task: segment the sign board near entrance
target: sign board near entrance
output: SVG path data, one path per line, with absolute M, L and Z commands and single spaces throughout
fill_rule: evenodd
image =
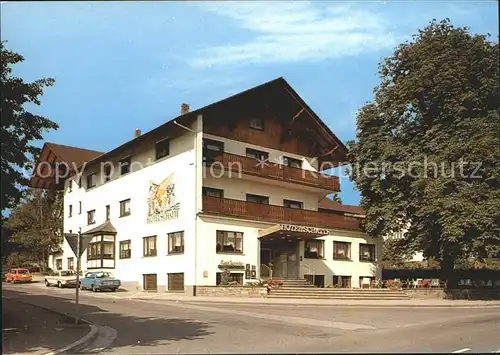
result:
M 323 235 L 327 235 L 331 232 L 327 229 L 314 227 L 307 226 L 303 226 L 286 224 L 281 224 L 281 230 L 285 231 L 312 234 Z

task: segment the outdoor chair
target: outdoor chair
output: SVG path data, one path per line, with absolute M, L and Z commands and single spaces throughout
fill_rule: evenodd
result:
M 431 279 L 430 286 L 432 288 L 439 288 L 441 285 L 440 280 L 438 279 Z
M 362 280 L 362 287 L 363 289 L 365 285 L 369 287 L 367 288 L 370 288 L 371 282 L 370 278 L 366 277 L 365 276 Z

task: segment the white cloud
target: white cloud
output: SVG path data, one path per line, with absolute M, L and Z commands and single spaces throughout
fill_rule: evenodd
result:
M 204 10 L 233 20 L 234 24 L 242 29 L 251 31 L 254 35 L 253 39 L 240 44 L 227 44 L 204 49 L 190 64 L 195 67 L 209 67 L 219 65 L 250 63 L 275 63 L 282 62 L 315 61 L 389 48 L 396 44 L 396 39 L 388 29 L 388 24 L 377 14 L 367 11 L 356 9 L 344 4 L 325 6 L 321 3 L 299 2 L 253 2 L 231 2 L 205 3 L 199 6 Z

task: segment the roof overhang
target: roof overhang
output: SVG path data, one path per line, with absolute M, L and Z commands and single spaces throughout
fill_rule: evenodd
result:
M 229 97 L 200 109 L 204 114 L 204 121 L 209 119 L 220 120 L 223 114 L 228 117 L 229 123 L 244 112 L 249 115 L 262 110 L 271 114 L 285 124 L 296 124 L 298 128 L 294 134 L 305 134 L 312 135 L 311 144 L 315 146 L 318 153 L 317 157 L 319 165 L 327 163 L 323 170 L 346 164 L 348 149 L 288 83 L 283 77 L 276 79 Z
M 106 222 L 102 224 L 83 233 L 81 234 L 84 235 L 116 235 L 117 233 L 116 229 L 114 227 L 110 221 L 106 221 Z
M 64 180 L 71 175 L 74 170 L 83 163 L 102 154 L 102 152 L 95 151 L 81 148 L 50 143 L 45 143 L 42 149 L 32 173 L 32 176 L 28 184 L 29 187 L 36 188 L 61 190 L 64 186 Z
M 313 239 L 324 236 L 330 234 L 330 230 L 325 228 L 321 228 L 308 226 L 304 226 L 291 224 L 277 224 L 270 227 L 259 231 L 258 234 L 260 239 L 265 239 L 281 237 L 290 237 L 304 239 Z

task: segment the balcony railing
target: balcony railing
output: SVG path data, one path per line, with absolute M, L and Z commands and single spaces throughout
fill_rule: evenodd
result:
M 214 169 L 224 167 L 224 169 L 232 172 L 250 175 L 257 176 L 315 187 L 330 191 L 340 191 L 339 178 L 335 176 L 329 176 L 318 172 L 289 167 L 271 162 L 260 163 L 258 160 L 244 156 L 228 153 L 217 153 L 205 152 L 206 163 L 211 165 Z
M 222 215 L 254 220 L 270 222 L 313 226 L 325 228 L 332 228 L 353 230 L 360 231 L 361 229 L 359 219 L 351 217 L 301 209 L 287 208 L 280 206 L 262 204 L 238 200 L 213 197 L 209 196 L 203 196 L 203 213 Z

